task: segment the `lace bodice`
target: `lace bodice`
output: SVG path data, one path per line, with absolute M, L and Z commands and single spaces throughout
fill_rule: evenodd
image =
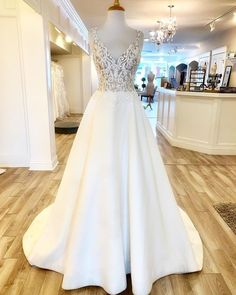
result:
M 97 29 L 93 28 L 90 32 L 90 46 L 92 51 L 93 57 L 97 72 L 99 81 L 99 85 L 98 90 L 103 91 L 134 91 L 134 79 L 138 64 L 140 60 L 141 52 L 140 38 L 143 38 L 143 34 L 141 31 L 137 31 L 136 38 L 122 54 L 118 58 L 114 58 L 102 41 L 98 38 Z

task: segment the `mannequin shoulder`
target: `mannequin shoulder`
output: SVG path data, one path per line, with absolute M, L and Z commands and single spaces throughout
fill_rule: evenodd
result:
M 144 40 L 144 33 L 142 31 L 138 30 L 139 42 L 140 46 L 143 46 Z

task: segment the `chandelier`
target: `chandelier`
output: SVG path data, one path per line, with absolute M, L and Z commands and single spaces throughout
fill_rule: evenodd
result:
M 162 24 L 161 21 L 157 21 L 158 25 L 158 27 L 154 32 L 154 30 L 149 32 L 150 37 L 150 41 L 157 44 L 158 46 L 162 44 L 164 42 L 165 38 L 165 34 L 162 28 Z
M 165 42 L 172 42 L 173 40 L 173 38 L 176 33 L 177 28 L 176 17 L 172 17 L 172 8 L 174 8 L 174 5 L 168 5 L 170 12 L 169 18 L 165 19 L 160 20 L 162 21 L 157 21 L 158 25 L 157 29 L 154 31 L 149 32 L 150 36 L 150 41 L 157 44 L 158 46 Z

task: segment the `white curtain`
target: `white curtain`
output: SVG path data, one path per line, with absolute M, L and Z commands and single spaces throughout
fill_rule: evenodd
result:
M 69 104 L 67 100 L 66 95 L 64 80 L 64 74 L 63 69 L 61 65 L 56 63 L 57 62 L 53 62 L 51 63 L 52 83 L 52 87 L 53 105 L 54 117 L 54 121 L 58 118 L 62 118 L 68 115 L 69 115 Z

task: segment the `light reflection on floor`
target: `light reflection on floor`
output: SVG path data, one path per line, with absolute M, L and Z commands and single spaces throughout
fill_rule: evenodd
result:
M 156 136 L 156 129 L 157 113 L 157 99 L 156 96 L 153 103 L 151 103 L 152 109 L 152 111 L 148 106 L 145 110 L 145 112 L 148 118 L 151 125 L 153 131 Z M 147 106 L 147 102 L 145 97 L 142 102 L 142 103 L 144 107 Z

